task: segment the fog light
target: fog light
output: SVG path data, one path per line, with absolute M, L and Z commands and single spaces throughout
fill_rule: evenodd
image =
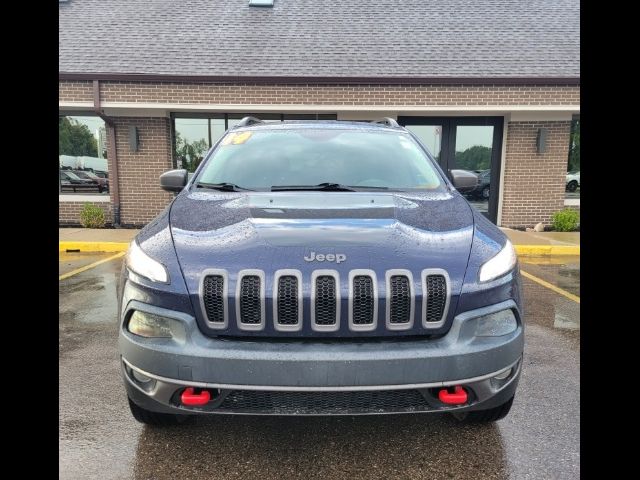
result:
M 512 369 L 513 368 L 509 368 L 507 369 L 495 376 L 493 378 L 497 380 L 503 380 L 507 378 L 511 375 Z
M 132 334 L 148 338 L 173 338 L 182 341 L 185 337 L 185 331 L 183 326 L 180 322 L 173 319 L 137 310 L 130 316 L 127 328 Z
M 475 336 L 502 336 L 514 332 L 517 328 L 517 322 L 514 314 L 511 308 L 487 315 L 476 318 L 477 323 Z
M 132 375 L 138 382 L 142 383 L 146 383 L 152 381 L 152 378 L 149 377 L 133 369 L 131 369 Z
M 139 372 L 125 364 L 124 363 L 124 368 L 129 379 L 141 389 L 146 392 L 151 392 L 155 388 L 156 382 L 155 380 Z

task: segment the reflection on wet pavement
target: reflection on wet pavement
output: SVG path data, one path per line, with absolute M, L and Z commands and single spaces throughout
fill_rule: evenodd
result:
M 76 269 L 103 259 L 113 255 L 113 253 L 95 253 L 67 252 L 59 252 L 59 275 L 67 273 Z
M 535 315 L 527 315 L 527 321 L 559 329 L 570 330 L 578 330 L 580 326 L 580 305 L 567 298 L 557 294 L 539 284 L 527 279 L 523 279 L 526 289 L 524 293 L 524 307 L 526 313 L 530 313 L 530 309 L 534 309 Z M 565 257 L 520 258 L 521 269 L 558 287 L 574 295 L 580 296 L 580 261 L 578 256 L 569 256 Z
M 226 416 L 198 418 L 192 424 L 173 428 L 170 432 L 145 428 L 139 439 L 133 476 L 138 479 L 183 477 L 188 478 L 262 478 L 266 479 L 289 478 L 321 479 L 364 478 L 456 478 L 463 472 L 473 472 L 473 478 L 509 478 L 499 428 L 495 425 L 460 426 L 450 416 L 414 415 L 356 417 L 238 417 Z M 168 436 L 172 444 L 167 445 Z
M 60 395 L 59 471 L 61 479 L 110 478 L 166 479 L 181 478 L 354 478 L 475 478 L 579 478 L 579 465 L 579 304 L 523 277 L 526 338 L 523 373 L 512 411 L 505 419 L 493 425 L 460 425 L 447 416 L 429 414 L 353 417 L 257 417 L 215 416 L 199 417 L 186 424 L 160 430 L 136 424 L 128 410 L 117 357 L 116 281 L 122 259 L 109 262 L 60 282 Z M 579 296 L 579 261 L 574 258 L 552 265 L 521 260 L 521 268 Z
M 549 256 L 547 257 L 524 257 L 520 259 L 521 269 L 526 271 L 551 283 L 575 295 L 579 296 L 580 274 L 580 256 Z

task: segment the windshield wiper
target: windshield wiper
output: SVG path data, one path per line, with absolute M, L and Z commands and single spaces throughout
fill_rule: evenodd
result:
M 271 191 L 282 191 L 293 190 L 302 191 L 306 190 L 313 191 L 348 191 L 371 190 L 387 190 L 390 188 L 385 186 L 351 185 L 345 185 L 337 183 L 324 182 L 316 185 L 280 185 L 271 187 Z
M 355 189 L 359 189 L 370 190 L 368 189 L 377 190 L 387 190 L 390 188 L 386 186 L 378 186 L 360 185 L 354 186 L 352 185 L 347 186 Z
M 241 187 L 235 184 L 226 182 L 213 184 L 209 183 L 200 182 L 196 184 L 196 188 L 206 188 L 218 190 L 223 191 L 253 191 L 247 188 Z
M 315 185 L 277 185 L 271 187 L 271 191 L 289 191 L 287 190 L 296 191 L 355 191 L 354 188 L 336 183 L 325 182 Z

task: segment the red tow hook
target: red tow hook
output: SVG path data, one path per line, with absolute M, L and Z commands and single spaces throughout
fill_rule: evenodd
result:
M 446 388 L 440 390 L 438 394 L 439 400 L 445 404 L 454 405 L 460 405 L 466 403 L 468 399 L 467 393 L 462 386 L 455 386 L 453 392 L 451 392 Z
M 181 395 L 181 401 L 184 405 L 195 406 L 199 406 L 207 404 L 210 400 L 211 396 L 209 390 L 203 390 L 197 394 L 194 393 L 194 388 L 190 387 L 184 390 Z

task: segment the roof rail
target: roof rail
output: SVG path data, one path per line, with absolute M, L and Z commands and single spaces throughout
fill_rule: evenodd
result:
M 240 120 L 240 122 L 235 125 L 234 128 L 238 127 L 242 127 L 249 126 L 255 124 L 262 124 L 265 122 L 253 116 L 246 116 Z
M 396 128 L 400 128 L 400 126 L 397 122 L 397 121 L 392 118 L 388 117 L 384 117 L 381 119 L 375 120 L 370 123 L 379 124 L 383 124 L 389 127 Z

